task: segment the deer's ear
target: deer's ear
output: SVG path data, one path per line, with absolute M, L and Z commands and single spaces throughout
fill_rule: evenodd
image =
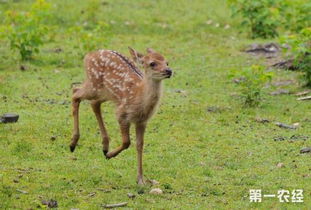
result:
M 155 52 L 152 48 L 148 48 L 146 49 L 147 53 L 155 53 Z
M 138 63 L 141 63 L 142 57 L 143 59 L 143 54 L 140 53 L 133 49 L 134 48 L 128 47 L 129 49 L 129 51 L 134 61 Z

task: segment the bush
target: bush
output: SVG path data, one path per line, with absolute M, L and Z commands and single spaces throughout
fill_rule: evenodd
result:
M 290 55 L 289 55 L 293 61 L 293 66 L 298 69 L 302 71 L 304 73 L 302 77 L 305 82 L 305 86 L 311 87 L 311 27 L 301 30 L 299 34 L 282 37 L 280 41 L 287 44 L 291 47 L 285 51 L 287 51 L 287 54 L 290 49 Z
M 261 102 L 262 101 L 263 89 L 266 83 L 271 80 L 273 75 L 272 72 L 266 72 L 264 67 L 263 66 L 255 65 L 251 65 L 253 66 L 237 71 L 239 70 L 232 71 L 231 75 L 230 76 L 231 78 L 236 77 L 240 78 L 239 79 L 238 83 L 241 96 L 244 105 L 248 107 L 254 107 L 258 106 Z
M 294 32 L 298 32 L 302 30 L 302 29 L 310 26 L 311 24 L 311 17 L 310 13 L 311 9 L 311 2 L 307 0 L 283 0 L 280 6 L 281 6 L 280 11 L 281 9 L 281 17 L 282 17 L 280 21 L 285 28 L 286 29 Z
M 39 48 L 43 43 L 44 36 L 47 32 L 47 27 L 42 24 L 42 21 L 48 12 L 50 5 L 43 0 L 37 0 L 32 6 L 30 12 L 23 12 L 7 11 L 5 15 L 5 21 L 6 27 L 2 27 L 2 36 L 8 39 L 12 50 L 18 50 L 22 60 L 28 60 L 32 58 L 32 55 L 39 52 Z
M 251 38 L 256 38 L 260 37 L 265 38 L 274 37 L 278 35 L 277 31 L 279 16 L 279 1 L 273 0 L 258 0 L 254 1 L 244 0 L 229 0 L 232 10 L 234 16 L 241 15 L 243 20 L 240 24 L 250 27 L 251 33 Z
M 292 31 L 297 32 L 303 28 L 310 26 L 311 22 L 311 17 L 310 13 L 311 9 L 311 2 L 307 0 L 257 0 L 253 1 L 245 0 L 228 0 L 231 6 L 232 10 L 234 16 L 240 15 L 242 19 L 241 25 L 244 25 L 250 28 L 250 34 L 252 38 L 271 38 L 278 36 L 278 29 L 284 29 Z

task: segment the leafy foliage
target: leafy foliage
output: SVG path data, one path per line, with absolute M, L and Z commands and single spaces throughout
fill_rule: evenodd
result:
M 311 2 L 304 0 L 258 0 L 254 1 L 242 0 L 228 0 L 232 8 L 233 16 L 242 15 L 242 20 L 241 24 L 250 28 L 252 38 L 271 38 L 278 36 L 279 32 L 277 30 L 281 28 L 296 32 L 300 30 L 305 27 L 309 26 L 311 22 L 311 17 L 310 13 L 311 9 Z
M 12 50 L 18 50 L 20 54 L 22 60 L 28 60 L 32 58 L 32 55 L 39 52 L 39 48 L 43 43 L 44 37 L 48 29 L 42 22 L 44 18 L 48 13 L 50 6 L 45 0 L 37 0 L 32 6 L 30 12 L 18 12 L 10 10 L 6 12 L 5 17 L 5 22 L 7 25 L 6 27 L 2 27 L 1 31 L 4 37 L 10 41 L 10 46 Z
M 281 42 L 288 44 L 289 44 L 290 48 L 290 56 L 293 57 L 294 61 L 294 66 L 300 70 L 304 73 L 302 78 L 305 82 L 306 86 L 307 86 L 311 87 L 311 27 L 301 30 L 299 34 L 287 36 L 281 38 Z
M 242 71 L 237 71 L 239 70 L 232 71 L 230 77 L 236 77 L 240 78 L 238 83 L 240 88 L 240 90 L 244 105 L 250 107 L 255 107 L 259 105 L 262 100 L 263 90 L 265 84 L 272 79 L 273 74 L 270 72 L 266 72 L 264 67 L 263 66 L 255 65 L 250 66 L 252 67 L 242 69 Z
M 278 7 L 279 5 L 279 1 L 271 0 L 259 0 L 255 1 L 241 0 L 229 0 L 232 7 L 233 15 L 236 15 L 240 14 L 242 16 L 243 20 L 241 24 L 250 27 L 251 31 L 251 37 L 256 38 L 260 37 L 265 38 L 274 37 L 278 35 L 277 29 L 278 25 L 279 13 Z
M 302 0 L 283 0 L 280 5 L 281 15 L 280 23 L 287 29 L 294 32 L 298 32 L 302 30 L 302 29 L 310 26 L 311 24 L 311 3 L 310 1 Z

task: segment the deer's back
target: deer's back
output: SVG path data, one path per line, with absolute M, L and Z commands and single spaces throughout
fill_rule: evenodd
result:
M 115 51 L 107 50 L 100 50 L 98 51 L 92 52 L 86 55 L 84 61 L 87 79 L 85 84 L 95 94 L 95 99 L 100 100 L 111 100 L 119 104 L 135 98 L 135 96 L 139 90 L 143 76 L 142 72 L 138 70 L 133 62 L 121 54 Z

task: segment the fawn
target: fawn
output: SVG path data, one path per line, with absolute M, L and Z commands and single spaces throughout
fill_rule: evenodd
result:
M 134 62 L 130 60 L 118 52 L 109 50 L 100 50 L 87 54 L 84 59 L 86 78 L 82 86 L 73 89 L 72 103 L 74 123 L 72 141 L 70 145 L 70 151 L 74 151 L 80 136 L 79 131 L 79 105 L 82 100 L 90 100 L 92 108 L 98 122 L 102 138 L 103 152 L 106 158 L 109 159 L 118 155 L 122 151 L 130 146 L 130 137 L 129 132 L 131 123 L 136 124 L 136 141 L 138 168 L 138 172 L 137 181 L 140 185 L 144 184 L 142 164 L 142 156 L 144 141 L 144 134 L 147 122 L 155 111 L 159 102 L 161 95 L 161 84 L 163 79 L 172 77 L 172 70 L 168 67 L 168 63 L 163 56 L 148 47 L 146 55 L 140 53 L 129 47 L 129 50 Z M 122 138 L 122 145 L 114 150 L 109 151 L 109 137 L 103 121 L 100 108 L 101 102 L 112 101 L 116 106 L 116 116 L 120 127 Z M 143 67 L 145 71 L 140 71 L 137 66 Z

